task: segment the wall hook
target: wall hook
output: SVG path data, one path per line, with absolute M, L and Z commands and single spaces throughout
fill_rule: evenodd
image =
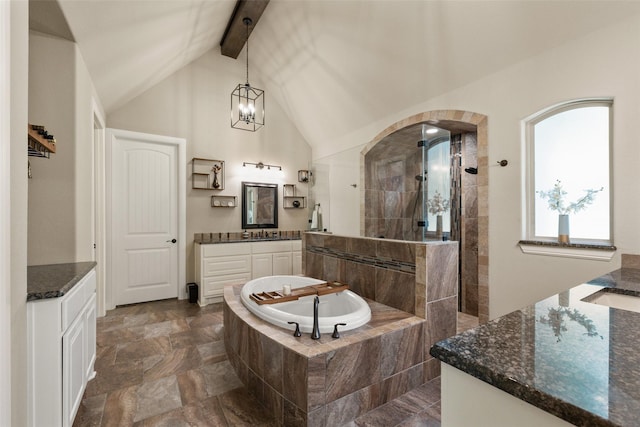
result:
M 502 167 L 504 167 L 508 165 L 508 161 L 504 159 L 496 162 Z

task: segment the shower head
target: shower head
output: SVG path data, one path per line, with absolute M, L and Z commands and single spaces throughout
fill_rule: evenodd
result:
M 474 175 L 478 173 L 477 168 L 469 167 L 464 169 L 466 173 L 472 174 Z

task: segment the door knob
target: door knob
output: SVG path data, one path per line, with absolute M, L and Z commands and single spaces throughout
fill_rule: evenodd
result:
M 168 240 L 167 241 L 167 242 L 176 243 L 177 241 L 175 238 L 174 239 Z

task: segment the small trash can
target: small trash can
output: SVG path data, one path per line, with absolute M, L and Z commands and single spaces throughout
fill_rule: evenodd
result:
M 198 285 L 193 282 L 186 284 L 188 297 L 190 303 L 197 303 L 198 295 Z

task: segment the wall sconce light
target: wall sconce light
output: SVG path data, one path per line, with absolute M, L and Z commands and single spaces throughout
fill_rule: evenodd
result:
M 253 165 L 257 168 L 259 169 L 263 169 L 266 167 L 269 171 L 272 168 L 282 171 L 282 167 L 278 165 L 275 165 L 265 164 L 262 162 L 257 163 L 247 162 L 243 162 L 243 167 L 245 167 L 248 165 Z
M 305 183 L 309 182 L 309 180 L 310 172 L 307 170 L 299 170 L 298 173 L 298 182 Z

